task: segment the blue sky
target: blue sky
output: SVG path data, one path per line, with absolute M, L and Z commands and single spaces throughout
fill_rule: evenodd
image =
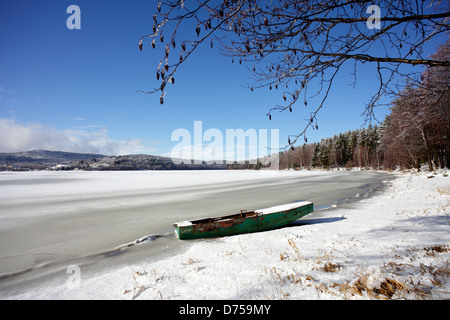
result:
M 139 153 L 166 154 L 178 143 L 170 140 L 175 129 L 184 128 L 193 132 L 195 121 L 202 121 L 203 129 L 215 128 L 225 133 L 225 129 L 279 129 L 280 145 L 284 144 L 289 134 L 295 134 L 302 130 L 311 111 L 299 104 L 292 113 L 274 114 L 270 122 L 266 115 L 270 107 L 282 103 L 282 91 L 263 89 L 251 91 L 242 87 L 250 82 L 250 73 L 245 66 L 234 63 L 206 44 L 180 68 L 176 76 L 176 84 L 168 87 L 164 105 L 159 105 L 159 95 L 148 95 L 135 92 L 140 89 L 148 90 L 156 86 L 155 71 L 161 56 L 147 44 L 141 53 L 137 47 L 140 36 L 151 33 L 156 1 L 83 1 L 79 0 L 37 1 L 14 0 L 0 2 L 0 136 L 0 152 L 6 152 L 42 149 L 113 154 Z M 349 85 L 353 78 L 349 73 L 343 73 L 338 79 L 323 110 L 319 113 L 319 130 L 308 132 L 308 142 L 313 142 L 364 125 L 363 107 L 375 89 L 371 72 L 362 70 L 359 74 L 356 90 Z M 67 6 L 77 4 L 81 10 L 81 30 L 69 30 L 66 26 Z M 389 108 L 379 108 L 376 115 L 382 120 Z

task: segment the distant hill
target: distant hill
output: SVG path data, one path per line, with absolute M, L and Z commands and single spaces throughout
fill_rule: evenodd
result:
M 199 164 L 190 164 L 189 160 L 184 163 L 176 164 L 170 158 L 144 154 L 138 154 L 118 156 L 109 156 L 98 154 L 89 154 L 42 150 L 32 150 L 32 151 L 9 153 L 0 153 L 0 171 L 52 170 L 73 170 L 77 169 L 84 170 L 111 170 L 173 170 L 226 169 L 226 165 L 209 165 L 205 163 Z
M 58 151 L 38 150 L 33 150 L 31 151 L 8 153 L 0 153 L 0 166 L 4 169 L 8 168 L 17 170 L 24 169 L 45 169 L 59 164 L 61 165 L 93 158 L 100 159 L 104 158 L 106 155 L 95 154 L 75 153 Z
M 70 169 L 76 168 L 86 170 L 200 170 L 204 169 L 208 170 L 215 169 L 226 169 L 226 165 L 210 165 L 203 162 L 202 164 L 190 164 L 189 160 L 179 164 L 174 163 L 171 158 L 144 154 L 131 154 L 133 155 L 111 156 L 105 157 L 101 159 L 95 159 L 82 160 L 77 163 L 72 164 Z

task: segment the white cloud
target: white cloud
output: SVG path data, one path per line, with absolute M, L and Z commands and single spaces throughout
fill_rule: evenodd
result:
M 90 153 L 97 153 L 109 155 L 113 155 L 139 153 L 149 153 L 151 148 L 143 145 L 142 139 L 138 138 L 132 138 L 125 140 L 115 140 L 110 137 L 106 128 L 101 126 L 88 126 L 65 130 L 60 130 L 37 123 L 20 124 L 11 119 L 0 118 L 0 152 L 10 152 L 27 151 L 37 149 L 55 150 L 60 151 Z
M 16 102 L 19 100 L 15 99 L 12 99 L 11 96 L 14 92 L 13 90 L 2 88 L 4 87 L 0 86 L 0 103 L 1 101 L 10 102 Z
M 4 87 L 0 86 L 0 93 L 5 93 L 10 94 L 14 93 L 13 90 L 7 89 L 9 90 L 2 88 Z

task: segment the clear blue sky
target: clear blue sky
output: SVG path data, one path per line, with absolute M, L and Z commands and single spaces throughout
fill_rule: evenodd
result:
M 250 73 L 244 65 L 232 64 L 231 59 L 220 55 L 216 49 L 211 50 L 207 43 L 179 69 L 175 85 L 168 85 L 164 106 L 159 104 L 159 96 L 136 93 L 138 89 L 147 90 L 157 86 L 155 71 L 161 52 L 152 50 L 148 44 L 141 53 L 137 47 L 140 36 L 151 33 L 156 1 L 86 1 L 77 0 L 39 1 L 9 0 L 0 2 L 0 152 L 41 149 L 117 154 L 134 153 L 167 154 L 177 142 L 171 142 L 171 134 L 175 129 L 184 128 L 192 132 L 195 120 L 203 121 L 203 129 L 216 128 L 225 133 L 225 129 L 280 129 L 280 146 L 285 143 L 289 134 L 295 134 L 302 130 L 312 110 L 300 104 L 290 113 L 274 114 L 270 122 L 266 115 L 270 107 L 282 103 L 282 91 L 263 89 L 251 91 L 242 87 L 250 82 Z M 319 130 L 308 132 L 308 143 L 364 125 L 363 107 L 374 91 L 374 74 L 363 70 L 359 72 L 356 90 L 349 86 L 353 76 L 343 74 L 337 81 L 324 108 L 319 115 Z M 81 30 L 70 30 L 66 27 L 67 7 L 73 3 L 81 8 Z M 383 119 L 388 109 L 380 108 L 377 112 L 378 118 Z

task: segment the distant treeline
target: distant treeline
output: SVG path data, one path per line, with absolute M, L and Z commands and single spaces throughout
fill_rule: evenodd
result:
M 395 106 L 392 112 L 380 126 L 370 125 L 366 128 L 351 130 L 320 141 L 316 143 L 305 144 L 279 153 L 279 169 L 286 169 L 325 168 L 325 169 L 340 168 L 350 169 L 356 167 L 391 170 L 397 167 L 404 168 L 419 168 L 424 164 L 428 164 L 431 170 L 438 168 L 450 168 L 449 157 L 450 152 L 449 133 L 449 127 L 434 125 L 419 127 L 409 126 L 403 127 L 404 132 L 399 132 L 399 123 L 408 121 L 407 118 L 396 118 L 398 110 Z M 258 160 L 256 164 L 247 163 L 228 165 L 228 169 L 258 169 L 269 167 L 270 163 Z
M 72 170 L 76 169 L 85 170 L 109 171 L 130 170 L 203 170 L 226 169 L 225 165 L 208 164 L 204 163 L 198 164 L 189 163 L 189 161 L 178 163 L 174 163 L 171 158 L 165 157 L 142 154 L 131 154 L 133 155 L 112 156 L 108 156 L 101 159 L 93 159 L 83 160 L 75 163 L 71 163 L 61 168 L 61 170 Z
M 316 143 L 306 144 L 293 150 L 289 149 L 288 151 L 280 152 L 279 159 L 279 165 L 281 169 L 290 168 L 304 168 L 313 167 L 317 168 L 360 167 L 380 167 L 383 158 L 377 150 L 382 132 L 381 126 L 370 126 L 367 128 L 359 129 L 342 133 L 331 138 L 324 139 L 320 142 Z
M 391 106 L 391 112 L 379 126 L 376 125 L 339 134 L 316 143 L 307 144 L 279 153 L 279 169 L 294 168 L 315 168 L 360 167 L 381 169 L 408 168 L 420 168 L 422 164 L 427 164 L 431 170 L 438 168 L 450 168 L 450 67 L 431 67 L 426 69 L 418 80 L 411 79 L 402 91 L 398 93 Z M 431 57 L 437 60 L 450 61 L 450 45 L 448 41 Z M 232 168 L 258 169 L 265 166 L 259 160 L 257 164 L 249 164 L 231 165 Z
M 280 169 L 326 168 L 335 168 L 344 167 L 348 168 L 357 167 L 375 167 L 379 168 L 382 164 L 383 158 L 378 151 L 378 148 L 382 134 L 382 127 L 369 125 L 368 128 L 359 129 L 342 133 L 331 138 L 324 139 L 320 142 L 316 143 L 305 144 L 279 153 L 279 165 Z M 228 167 L 234 169 L 258 169 L 270 166 L 267 161 L 259 161 L 255 164 L 248 163 L 229 165 Z
M 11 153 L 0 153 L 0 171 L 18 171 L 41 170 L 52 170 L 65 171 L 74 170 L 97 171 L 145 170 L 209 170 L 226 169 L 226 166 L 222 164 L 208 164 L 204 163 L 198 164 L 194 164 L 189 161 L 178 163 L 173 162 L 171 158 L 144 154 L 138 154 L 115 156 L 109 156 L 94 154 L 84 154 L 55 151 L 41 150 L 32 150 L 34 151 Z

